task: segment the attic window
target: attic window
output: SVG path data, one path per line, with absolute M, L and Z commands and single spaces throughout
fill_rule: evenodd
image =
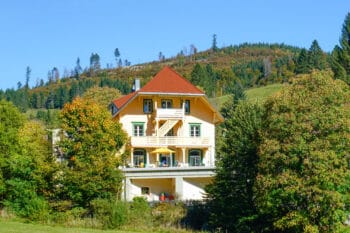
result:
M 116 114 L 118 110 L 118 108 L 113 104 L 112 103 L 111 110 L 112 115 Z

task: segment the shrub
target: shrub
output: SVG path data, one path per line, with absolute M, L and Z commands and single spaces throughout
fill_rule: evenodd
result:
M 103 229 L 112 229 L 119 228 L 123 225 L 127 223 L 128 219 L 129 212 L 128 209 L 128 204 L 125 202 L 106 199 L 94 199 L 91 203 L 93 217 L 97 219 L 102 225 Z
M 186 213 L 186 208 L 183 203 L 168 203 L 162 202 L 155 205 L 152 210 L 153 221 L 155 226 L 162 227 L 179 227 L 182 219 L 185 217 Z
M 135 197 L 130 205 L 130 218 L 129 222 L 134 225 L 134 227 L 140 228 L 141 227 L 147 227 L 152 225 L 152 213 L 151 208 L 149 204 L 145 198 L 141 197 Z

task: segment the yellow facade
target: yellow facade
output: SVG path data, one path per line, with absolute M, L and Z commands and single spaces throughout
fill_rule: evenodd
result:
M 192 199 L 201 200 L 204 194 L 204 186 L 210 182 L 214 174 L 215 164 L 215 125 L 223 120 L 222 117 L 210 103 L 204 94 L 193 87 L 194 93 L 170 93 L 159 91 L 152 91 L 157 87 L 161 88 L 168 83 L 160 80 L 163 76 L 166 80 L 168 73 L 173 78 L 167 82 L 171 82 L 177 78 L 190 90 L 192 85 L 171 71 L 166 70 L 162 77 L 155 77 L 155 82 L 145 88 L 127 96 L 130 99 L 116 101 L 114 117 L 120 122 L 130 138 L 130 148 L 123 169 L 125 175 L 124 198 L 130 200 L 137 196 L 144 196 L 150 201 L 162 200 L 164 195 L 170 200 L 175 199 L 188 200 Z M 181 85 L 177 85 L 180 90 Z

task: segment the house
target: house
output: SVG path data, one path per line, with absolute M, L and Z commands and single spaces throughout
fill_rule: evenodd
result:
M 223 116 L 212 106 L 203 92 L 169 67 L 167 65 L 144 86 L 140 89 L 140 81 L 136 80 L 133 92 L 117 99 L 112 102 L 111 109 L 113 117 L 120 122 L 130 138 L 130 153 L 122 170 L 125 176 L 124 191 L 124 199 L 129 201 L 138 196 L 144 196 L 149 201 L 170 200 L 175 198 L 179 200 L 202 200 L 204 196 L 204 186 L 211 182 L 214 175 L 215 163 L 215 125 L 223 121 Z

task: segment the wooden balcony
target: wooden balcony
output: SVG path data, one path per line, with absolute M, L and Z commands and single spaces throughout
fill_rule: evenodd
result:
M 210 142 L 209 137 L 189 137 L 167 136 L 162 137 L 152 136 L 139 136 L 137 137 L 131 137 L 131 145 L 134 147 L 166 147 L 170 146 L 181 147 L 208 147 L 210 146 Z

